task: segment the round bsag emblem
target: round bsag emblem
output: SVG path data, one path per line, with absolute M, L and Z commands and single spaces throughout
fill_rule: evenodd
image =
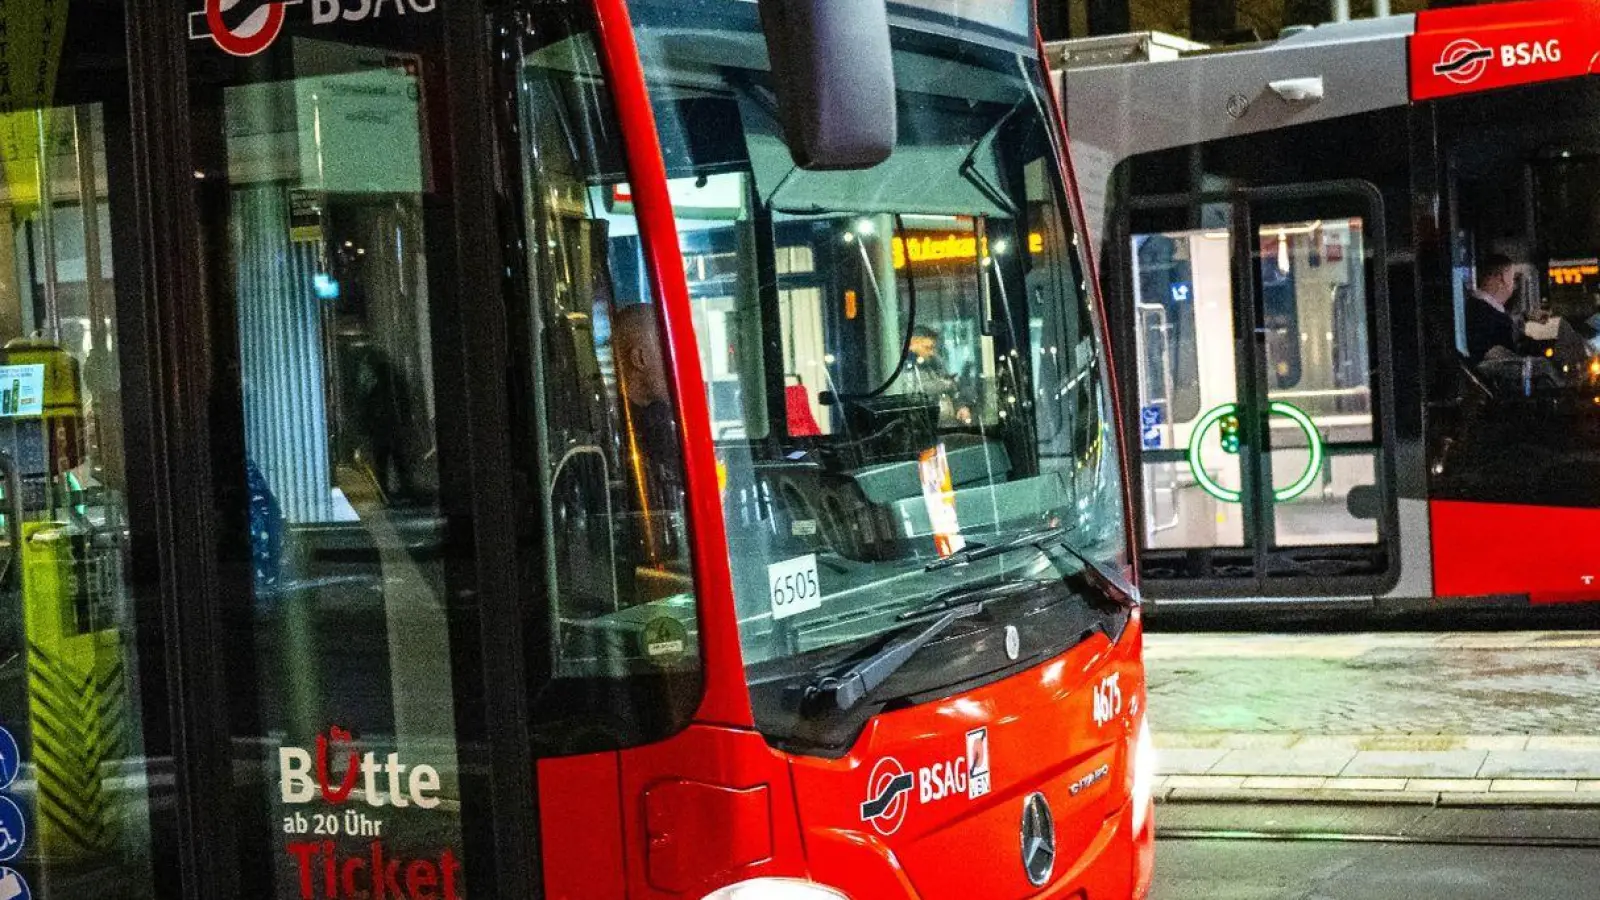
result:
M 911 803 L 910 793 L 916 786 L 915 778 L 894 757 L 882 757 L 874 767 L 868 779 L 866 800 L 861 804 L 861 818 L 883 836 L 891 836 L 899 829 L 904 820 Z
M 1019 658 L 1021 649 L 1020 644 L 1020 632 L 1015 626 L 1007 625 L 1004 632 L 1004 644 L 1006 654 L 1009 660 L 1015 661 Z
M 231 11 L 240 0 L 206 0 L 204 9 L 206 22 L 212 38 L 218 48 L 231 55 L 245 57 L 257 55 L 271 46 L 283 29 L 286 17 L 285 2 L 269 2 L 259 7 L 237 25 L 231 26 L 224 21 L 223 14 Z
M 1465 85 L 1476 81 L 1484 74 L 1495 54 L 1493 50 L 1485 47 L 1470 39 L 1460 39 L 1449 44 L 1442 53 L 1439 62 L 1434 65 L 1433 70 L 1434 74 L 1443 77 L 1456 84 Z
M 1244 117 L 1248 113 L 1250 105 L 1248 98 L 1241 94 L 1233 94 L 1228 98 L 1225 109 L 1228 115 L 1234 119 L 1239 119 Z

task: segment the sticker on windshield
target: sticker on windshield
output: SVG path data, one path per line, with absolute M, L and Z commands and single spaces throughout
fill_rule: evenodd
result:
M 683 624 L 671 616 L 662 616 L 648 621 L 641 630 L 640 639 L 645 656 L 652 660 L 680 657 L 687 650 L 688 644 L 687 630 Z
M 769 592 L 773 620 L 779 620 L 820 608 L 822 603 L 818 578 L 817 557 L 812 554 L 768 565 Z
M 923 452 L 919 458 L 919 472 L 923 496 L 935 542 L 935 548 L 941 558 L 950 556 L 964 548 L 966 542 L 962 536 L 955 501 L 952 478 L 944 443 Z

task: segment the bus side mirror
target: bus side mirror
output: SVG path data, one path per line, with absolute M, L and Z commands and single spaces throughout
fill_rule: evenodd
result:
M 868 169 L 886 160 L 893 151 L 897 133 L 896 97 L 886 0 L 759 0 L 759 8 L 777 93 L 779 118 L 795 164 L 806 170 Z

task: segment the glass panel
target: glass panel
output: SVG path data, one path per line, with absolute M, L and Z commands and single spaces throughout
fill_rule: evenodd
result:
M 1247 546 L 1243 528 L 1244 514 L 1239 501 L 1219 498 L 1218 493 L 1241 492 L 1239 455 L 1225 453 L 1213 443 L 1207 449 L 1207 477 L 1220 491 L 1212 490 L 1198 482 L 1188 462 L 1144 463 L 1146 549 L 1167 550 Z
M 1134 235 L 1132 249 L 1142 446 L 1145 451 L 1173 451 L 1187 455 L 1183 461 L 1146 462 L 1143 494 L 1146 546 L 1152 550 L 1244 545 L 1238 407 L 1231 232 L 1225 226 Z
M 530 305 L 512 332 L 528 336 L 514 348 L 528 376 L 529 395 L 515 414 L 533 437 L 523 448 L 552 522 L 541 538 L 547 567 L 537 603 L 557 611 L 551 681 L 532 698 L 536 749 L 547 754 L 590 752 L 658 740 L 687 725 L 701 694 L 696 608 L 686 527 L 683 469 L 660 320 L 645 268 L 641 236 L 623 171 L 621 146 L 592 32 L 591 17 L 580 4 L 546 8 L 521 38 L 519 77 L 522 155 L 531 206 L 527 234 Z M 685 246 L 696 322 L 714 337 L 701 345 L 714 427 L 724 431 L 742 420 L 735 348 L 744 320 L 736 289 L 741 279 L 734 229 L 744 201 L 740 178 L 674 185 L 674 195 L 706 221 Z
M 1136 334 L 1143 448 L 1149 450 L 1186 449 L 1196 420 L 1204 413 L 1237 400 L 1231 234 L 1225 227 L 1138 235 L 1133 238 L 1133 283 L 1138 323 Z
M 1360 444 L 1374 439 L 1369 324 L 1370 313 L 1365 280 L 1366 252 L 1362 219 L 1346 218 L 1263 225 L 1260 229 L 1260 263 L 1269 401 L 1289 404 L 1312 418 L 1326 441 Z M 1305 437 L 1296 430 L 1282 431 L 1275 425 L 1272 438 L 1286 437 L 1292 445 L 1302 445 Z
M 808 670 L 804 653 L 838 659 L 905 625 L 897 616 L 937 591 L 969 588 L 983 579 L 1054 584 L 1082 564 L 1029 545 L 963 566 L 929 566 L 963 549 L 1061 529 L 1088 554 L 1119 565 L 1123 555 L 1115 448 L 1101 340 L 1078 266 L 1041 106 L 1042 88 L 1016 53 L 897 25 L 900 139 L 892 159 L 868 172 L 799 171 L 769 104 L 774 85 L 753 5 L 649 2 L 632 4 L 685 248 L 691 254 L 690 277 L 702 354 L 707 353 L 741 634 L 752 683 L 777 686 Z M 793 698 L 755 704 L 766 728 L 782 730 Z M 711 264 L 713 256 L 737 251 L 739 263 Z M 745 427 L 723 421 L 737 409 Z
M 126 150 L 107 133 L 127 134 L 124 58 L 103 48 L 124 46 L 121 5 L 37 0 L 7 0 L 0 13 L 0 523 L 0 896 L 85 900 L 152 897 L 150 810 L 133 628 L 151 616 L 136 613 L 126 575 L 134 523 L 128 503 L 118 322 L 124 300 L 139 304 L 137 285 L 116 280 L 132 248 L 112 245 L 113 221 L 133 214 L 128 185 L 112 179 L 112 166 L 127 172 Z
M 1275 486 L 1280 498 L 1274 505 L 1275 543 L 1279 546 L 1337 545 L 1372 545 L 1379 542 L 1378 521 L 1383 508 L 1376 487 L 1376 454 L 1341 455 L 1324 457 L 1315 472 L 1307 472 L 1312 462 L 1308 448 L 1273 450 L 1272 458 Z
M 456 674 L 482 669 L 461 635 L 473 633 L 480 598 L 460 584 L 472 567 L 471 542 L 446 539 L 470 532 L 467 465 L 451 451 L 463 424 L 459 344 L 447 338 L 466 299 L 452 276 L 458 253 L 449 153 L 440 153 L 451 116 L 439 16 L 429 8 L 348 26 L 361 43 L 330 40 L 330 31 L 296 15 L 262 55 L 244 60 L 222 52 L 212 34 L 192 42 L 190 93 L 196 105 L 197 177 L 213 261 L 218 345 L 217 478 L 249 489 L 223 494 L 225 516 L 247 520 L 254 566 L 248 596 L 217 598 L 239 627 L 229 663 L 235 686 L 233 770 L 243 884 L 261 898 L 465 895 L 462 783 L 479 748 L 457 739 L 458 707 L 483 689 Z M 237 370 L 239 399 L 227 410 L 226 374 Z M 239 548 L 231 547 L 220 568 L 232 578 Z

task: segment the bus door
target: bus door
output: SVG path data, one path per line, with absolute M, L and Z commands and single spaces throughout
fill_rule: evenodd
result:
M 1143 518 L 1141 575 L 1152 597 L 1178 599 L 1262 597 L 1316 599 L 1372 597 L 1388 578 L 1394 505 L 1385 449 L 1387 317 L 1373 249 L 1382 246 L 1379 197 L 1356 186 L 1145 199 L 1132 203 L 1122 238 L 1120 332 L 1132 335 L 1142 465 L 1137 469 Z

